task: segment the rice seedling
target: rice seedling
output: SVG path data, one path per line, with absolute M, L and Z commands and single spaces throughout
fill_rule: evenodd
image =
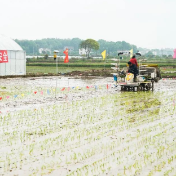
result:
M 142 174 L 155 175 L 159 173 L 164 176 L 175 173 L 175 163 L 176 155 L 175 151 L 176 143 L 176 134 L 175 105 L 173 102 L 176 96 L 176 91 L 169 92 L 167 91 L 144 92 L 135 93 L 129 92 L 123 93 L 115 91 L 113 88 L 109 87 L 107 92 L 106 86 L 101 85 L 101 89 L 95 88 L 95 86 L 79 86 L 79 88 L 61 90 L 62 88 L 56 89 L 49 87 L 42 88 L 37 85 L 30 88 L 18 86 L 19 90 L 13 90 L 12 94 L 21 95 L 13 98 L 18 107 L 22 105 L 22 108 L 17 108 L 16 111 L 11 111 L 0 114 L 0 134 L 1 138 L 0 161 L 0 174 L 7 175 L 11 173 L 16 174 L 19 170 L 28 172 L 27 175 L 39 175 L 52 174 L 55 170 L 59 173 L 63 171 L 63 175 L 127 175 Z M 29 107 L 25 104 L 26 100 L 30 100 L 34 102 L 42 102 L 41 105 L 37 104 Z M 11 101 L 9 98 L 0 103 L 4 104 Z M 57 92 L 58 99 L 54 99 Z M 73 98 L 68 100 L 69 96 Z

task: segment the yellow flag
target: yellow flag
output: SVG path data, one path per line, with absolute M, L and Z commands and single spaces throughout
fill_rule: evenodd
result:
M 101 54 L 103 58 L 104 61 L 106 57 L 106 50 L 104 50 Z
M 130 58 L 132 58 L 133 54 L 133 49 L 131 49 L 130 52 Z

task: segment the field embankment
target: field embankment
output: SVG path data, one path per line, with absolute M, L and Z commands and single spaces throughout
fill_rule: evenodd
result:
M 104 61 L 99 59 L 72 59 L 67 63 L 63 63 L 63 60 L 60 59 L 56 65 L 56 61 L 50 59 L 46 60 L 40 60 L 42 59 L 38 60 L 31 60 L 27 62 L 27 75 L 69 75 L 74 76 L 78 75 L 87 76 L 111 76 L 114 71 L 111 68 L 112 66 L 111 63 L 115 62 L 109 59 L 108 59 Z M 162 77 L 176 77 L 176 62 L 172 59 L 165 60 L 167 59 L 165 59 L 161 60 L 151 59 L 147 61 L 145 61 L 145 63 L 149 64 L 157 64 L 160 68 Z M 127 57 L 126 59 L 120 61 L 120 67 L 126 69 L 126 64 L 128 61 Z M 57 69 L 56 67 L 57 64 Z

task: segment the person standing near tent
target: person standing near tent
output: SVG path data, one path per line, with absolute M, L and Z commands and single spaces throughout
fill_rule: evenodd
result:
M 134 54 L 130 60 L 131 63 L 135 65 L 137 66 L 135 67 L 139 67 L 139 66 L 137 62 L 137 59 L 136 58 Z

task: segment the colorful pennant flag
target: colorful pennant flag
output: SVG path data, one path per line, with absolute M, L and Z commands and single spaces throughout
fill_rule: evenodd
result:
M 50 93 L 50 91 L 48 89 L 47 92 L 48 96 Z
M 60 90 L 62 91 L 66 90 L 65 89 L 65 87 Z
M 106 50 L 104 50 L 101 54 L 103 58 L 104 61 L 106 57 Z
M 107 85 L 107 90 L 109 87 L 107 83 Z
M 96 90 L 101 89 L 105 87 L 107 88 L 105 89 L 109 89 L 113 87 L 114 86 L 116 85 L 110 84 L 106 84 L 102 86 L 100 85 L 88 85 L 84 87 L 78 87 L 80 86 L 72 87 L 67 87 L 57 88 L 57 90 L 63 91 L 71 91 L 71 89 L 81 90 L 84 89 L 88 89 L 90 90 L 92 88 Z M 26 94 L 28 95 L 31 94 L 36 94 L 38 93 L 42 95 L 44 94 L 43 90 L 42 90 L 38 92 L 37 91 L 27 92 L 25 95 L 24 93 L 13 95 L 12 97 L 17 98 L 19 96 L 25 97 Z M 55 92 L 56 90 L 55 88 L 50 89 L 52 90 L 47 89 L 47 94 L 49 95 L 53 92 L 51 91 Z M 165 80 L 171 80 L 176 79 L 176 78 L 162 78 L 163 82 Z M 4 98 L 9 99 L 10 97 L 10 96 L 7 96 Z M 4 99 L 3 98 L 1 95 L 0 100 Z M 175 99 L 174 102 L 176 101 Z

